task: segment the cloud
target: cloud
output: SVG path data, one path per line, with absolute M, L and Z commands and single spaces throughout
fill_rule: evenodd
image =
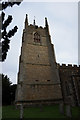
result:
M 60 62 L 62 58 L 62 61 L 66 62 L 64 63 L 71 62 L 75 63 L 76 62 L 75 59 L 79 59 L 75 57 L 75 54 L 78 58 L 78 43 L 77 34 L 75 34 L 75 32 L 72 28 L 66 27 L 66 30 L 64 26 L 61 27 L 57 26 L 53 26 L 55 27 L 54 40 L 53 42 L 55 46 L 56 54 L 58 56 L 59 56 L 59 53 L 61 55 L 62 53 L 62 57 L 61 58 L 59 57 L 57 57 L 58 62 L 60 59 Z M 67 56 L 66 59 L 63 57 L 63 51 L 65 54 L 65 56 Z M 57 29 L 57 33 L 56 31 Z M 72 59 L 73 57 L 73 61 Z M 67 52 L 67 55 L 66 54 Z

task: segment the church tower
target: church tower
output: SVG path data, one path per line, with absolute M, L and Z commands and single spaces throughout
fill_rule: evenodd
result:
M 23 30 L 22 43 L 20 59 L 19 64 L 19 68 L 18 79 L 16 95 L 16 102 L 18 103 L 22 102 L 27 103 L 31 103 L 36 104 L 40 102 L 45 103 L 51 103 L 60 102 L 61 99 L 62 101 L 62 96 L 60 82 L 58 71 L 56 63 L 55 55 L 54 50 L 54 46 L 51 42 L 51 39 L 49 31 L 49 27 L 48 22 L 46 17 L 45 20 L 45 26 L 44 28 L 40 26 L 39 28 L 35 23 L 35 19 L 32 26 L 32 24 L 28 25 L 28 17 L 26 14 L 25 25 L 25 29 Z

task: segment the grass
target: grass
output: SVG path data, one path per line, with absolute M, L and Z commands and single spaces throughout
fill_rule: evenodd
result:
M 58 109 L 58 106 L 53 106 L 55 107 L 51 106 L 44 106 L 41 112 L 40 108 L 28 108 L 24 110 L 24 118 L 27 118 L 25 117 L 30 118 L 54 118 L 52 117 L 57 118 L 63 118 L 66 116 L 61 115 Z M 27 112 L 27 117 L 26 115 Z
M 53 105 L 55 106 L 43 106 L 43 107 L 42 111 L 39 107 L 32 107 L 24 108 L 24 118 L 66 118 L 66 116 L 61 114 L 60 114 L 59 110 L 59 106 L 57 105 Z M 3 120 L 5 118 L 19 118 L 20 113 L 19 109 L 16 109 L 15 106 L 3 106 L 2 109 L 2 116 Z M 72 110 L 72 117 L 75 118 L 79 117 L 80 111 L 80 107 L 73 107 Z

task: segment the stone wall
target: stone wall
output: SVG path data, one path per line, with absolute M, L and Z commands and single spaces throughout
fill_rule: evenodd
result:
M 18 78 L 18 84 L 16 97 L 16 101 L 37 101 L 35 100 L 40 101 L 41 100 L 45 101 L 49 100 L 54 102 L 55 100 L 59 102 L 60 99 L 60 101 L 62 100 L 62 96 L 60 82 L 58 70 L 56 64 L 55 58 L 54 45 L 51 44 L 51 38 L 50 38 L 48 26 L 45 26 L 44 28 L 32 25 L 27 25 L 23 31 L 22 44 L 21 53 Z M 40 42 L 35 42 L 34 39 L 34 33 L 38 33 L 40 37 Z M 20 93 L 21 91 L 21 95 Z
M 36 100 L 42 100 L 40 101 L 45 100 L 56 100 L 60 99 L 58 100 L 62 99 L 60 90 L 60 86 L 51 84 L 28 84 L 30 85 L 25 84 L 23 87 L 23 89 L 25 89 L 23 96 L 25 101 L 29 101 L 33 100 L 31 101 Z M 57 92 L 56 90 L 57 88 Z
M 59 74 L 61 82 L 62 93 L 63 97 L 64 103 L 69 103 L 73 105 L 80 105 L 80 66 L 74 65 L 73 66 L 70 64 L 68 64 L 68 66 L 65 64 L 59 65 L 61 64 L 57 64 L 59 70 Z

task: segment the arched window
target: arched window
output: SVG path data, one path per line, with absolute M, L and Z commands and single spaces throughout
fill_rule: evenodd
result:
M 37 32 L 35 33 L 34 34 L 34 42 L 40 43 L 40 36 Z

